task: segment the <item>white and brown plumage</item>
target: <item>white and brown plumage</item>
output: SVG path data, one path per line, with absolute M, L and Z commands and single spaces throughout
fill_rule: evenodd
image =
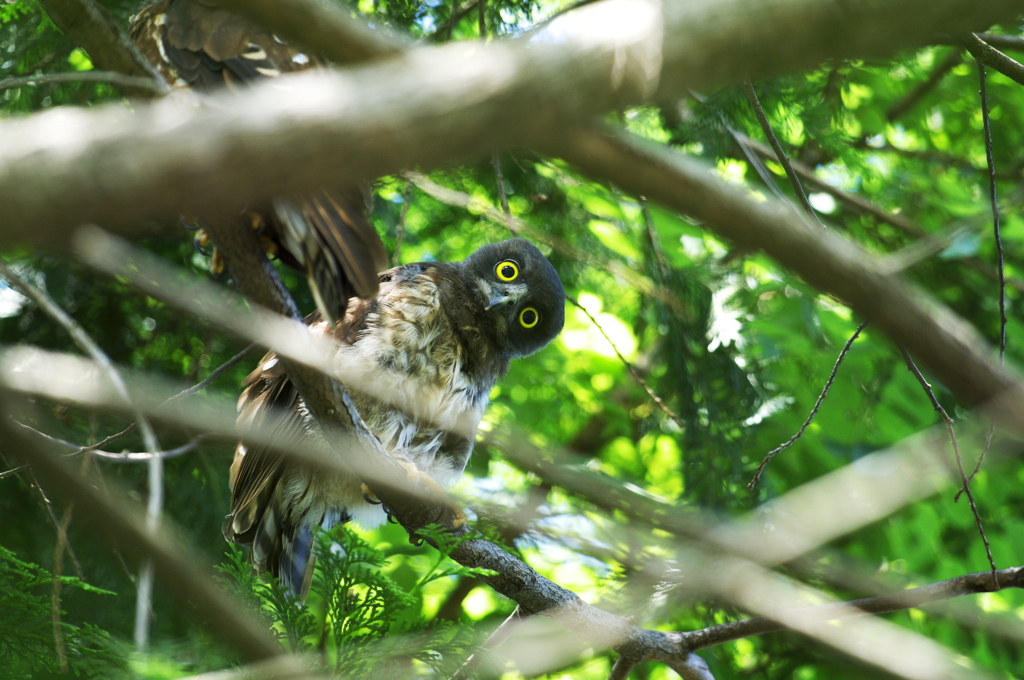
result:
M 482 247 L 462 262 L 408 264 L 379 274 L 380 292 L 375 300 L 352 299 L 342 322 L 333 327 L 313 319 L 313 330 L 332 334 L 339 344 L 333 363 L 361 416 L 388 453 L 446 487 L 461 477 L 494 384 L 506 371 L 511 360 L 540 350 L 561 331 L 564 320 L 564 290 L 553 267 L 536 248 L 520 238 Z M 311 575 L 310 552 L 314 529 L 355 519 L 370 527 L 384 521 L 383 509 L 364 500 L 360 480 L 353 476 L 327 477 L 268 451 L 239 445 L 232 468 L 232 505 L 223 529 L 228 540 L 253 545 L 251 559 L 257 569 L 276 575 L 291 592 L 304 596 Z M 259 419 L 270 409 L 282 409 L 291 435 L 301 439 L 322 436 L 272 352 L 247 379 L 239 402 L 240 422 Z
M 131 21 L 130 36 L 135 44 L 171 86 L 206 92 L 221 88 L 240 88 L 251 82 L 320 66 L 321 60 L 277 39 L 271 32 L 222 8 L 216 0 L 161 0 L 141 10 Z M 286 263 L 306 273 L 320 312 L 332 321 L 344 313 L 350 296 L 371 297 L 376 293 L 377 273 L 387 265 L 385 249 L 365 212 L 369 193 L 366 185 L 337 190 L 313 190 L 301 194 L 276 197 L 249 209 L 239 224 L 258 228 L 268 242 L 269 249 Z

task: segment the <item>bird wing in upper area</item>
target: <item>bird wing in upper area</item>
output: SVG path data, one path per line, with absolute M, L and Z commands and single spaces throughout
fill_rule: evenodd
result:
M 376 274 L 387 266 L 386 250 L 366 214 L 370 190 L 366 185 L 337 189 L 314 189 L 300 194 L 281 196 L 253 208 L 239 225 L 257 226 L 269 242 L 269 249 L 286 263 L 306 274 L 321 314 L 335 321 L 344 313 L 350 296 L 369 298 L 376 294 Z M 130 35 L 134 43 L 171 85 L 203 91 L 240 87 L 254 81 L 320 66 L 322 61 L 276 38 L 271 32 L 219 6 L 215 0 L 162 0 L 141 10 L 131 21 Z

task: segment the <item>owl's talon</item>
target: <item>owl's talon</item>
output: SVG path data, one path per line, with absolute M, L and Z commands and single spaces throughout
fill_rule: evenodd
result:
M 376 497 L 365 483 L 361 483 L 361 490 L 364 501 L 370 504 L 377 505 L 382 505 L 382 501 L 381 501 Z
M 222 255 L 219 250 L 214 249 L 213 255 L 210 264 L 210 269 L 214 277 L 217 278 L 223 275 L 226 269 L 226 266 Z
M 453 508 L 453 512 L 454 518 L 451 523 L 453 528 L 457 529 L 469 524 L 469 519 L 461 509 L 457 508 Z

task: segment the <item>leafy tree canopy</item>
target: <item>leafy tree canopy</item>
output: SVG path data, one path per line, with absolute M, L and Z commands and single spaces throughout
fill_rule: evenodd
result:
M 999 453 L 1006 422 L 997 426 L 991 457 L 973 475 L 971 500 L 954 500 L 960 466 L 970 476 L 990 437 L 988 420 L 934 362 L 917 362 L 885 324 L 809 277 L 801 267 L 732 239 L 709 217 L 594 177 L 594 172 L 556 154 L 516 146 L 426 175 L 399 172 L 374 182 L 373 220 L 395 262 L 457 260 L 513 231 L 536 242 L 554 264 L 569 296 L 565 331 L 544 352 L 516 362 L 493 393 L 479 442 L 454 501 L 468 509 L 472 526 L 536 571 L 605 610 L 657 631 L 695 631 L 788 607 L 876 595 L 1024 564 L 1020 468 Z M 1020 365 L 1024 327 L 1016 303 L 1024 287 L 1024 221 L 1020 218 L 1022 67 L 998 60 L 955 27 L 887 59 L 834 57 L 804 71 L 742 81 L 609 112 L 601 123 L 703 164 L 705 173 L 754 205 L 786 204 L 869 253 L 871 266 L 925 291 L 989 342 L 987 359 Z M 462 567 L 395 524 L 323 537 L 319 570 L 307 607 L 288 602 L 276 585 L 260 582 L 221 538 L 231 444 L 158 421 L 155 433 L 163 451 L 163 512 L 288 651 L 301 651 L 321 670 L 352 677 L 448 677 L 474 652 L 480 677 L 666 678 L 676 676 L 667 662 L 653 656 L 634 666 L 625 656 L 533 616 L 491 654 L 478 650 L 517 605 L 484 583 L 491 572 Z M 29 470 L 0 473 L 0 676 L 176 677 L 218 670 L 240 661 L 202 625 L 201 603 L 191 604 L 157 575 L 150 641 L 145 651 L 131 652 L 139 563 L 123 545 L 112 548 L 79 506 L 55 492 Z M 124 277 L 104 277 L 54 243 L 2 241 L 8 272 L 0 279 L 0 344 L 81 353 L 65 325 L 24 294 L 27 284 L 63 308 L 120 370 L 169 380 L 179 389 L 198 383 L 249 343 L 200 317 L 148 295 Z M 883 617 L 915 643 L 934 642 L 924 653 L 881 645 L 889 632 L 855 647 L 863 631 L 838 627 L 843 643 L 788 631 L 744 636 L 699 651 L 714 678 L 863 678 L 876 673 L 925 678 L 900 665 L 901 649 L 922 667 L 1023 677 L 1024 596 L 1015 587 Z M 7 127 L 56 107 L 96 108 L 125 101 L 117 81 L 54 77 L 96 71 L 89 54 L 49 18 L 59 2 L 10 0 L 0 6 L 0 137 Z M 430 45 L 452 41 L 557 40 L 559 21 L 583 9 L 547 0 L 363 1 L 341 5 L 362 22 Z M 127 414 L 4 391 L 13 428 L 34 427 L 70 451 L 122 432 L 134 419 Z M 917 482 L 916 472 L 872 456 L 923 432 L 939 432 L 924 448 L 955 472 L 939 490 L 913 491 L 847 527 L 847 515 L 878 485 Z M 92 485 L 125 489 L 144 502 L 151 495 L 146 463 L 114 460 L 119 452 L 145 451 L 140 428 L 69 461 Z M 133 243 L 185 273 L 182 280 L 208 280 L 210 256 L 170 217 L 134 227 Z M 768 568 L 753 571 L 712 549 L 742 527 L 775 552 L 738 553 Z M 798 490 L 852 470 L 861 484 L 817 499 L 813 507 L 779 504 Z M 261 353 L 256 349 L 229 366 L 205 392 L 229 403 Z M 1017 58 L 1024 45 L 1015 22 L 989 27 L 980 39 Z M 316 307 L 304 278 L 283 266 L 275 267 L 303 313 Z M 138 5 L 124 0 L 101 0 L 122 31 Z M 680 530 L 683 522 L 747 521 L 708 531 L 702 542 Z M 805 550 L 786 545 L 791 525 L 821 527 Z M 778 598 L 755 608 L 750 590 L 768 587 Z M 1 440 L 0 455 L 11 470 L 23 463 Z M 765 455 L 800 435 L 760 470 Z M 945 433 L 947 420 L 959 436 L 955 452 Z

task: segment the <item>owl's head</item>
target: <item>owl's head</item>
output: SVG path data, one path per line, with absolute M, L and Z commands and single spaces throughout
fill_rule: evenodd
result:
M 529 355 L 546 346 L 562 329 L 564 322 L 565 293 L 555 269 L 537 248 L 524 239 L 513 239 L 481 247 L 464 261 L 464 266 L 474 278 L 481 294 L 480 303 L 489 322 L 493 323 L 503 350 L 510 358 Z

